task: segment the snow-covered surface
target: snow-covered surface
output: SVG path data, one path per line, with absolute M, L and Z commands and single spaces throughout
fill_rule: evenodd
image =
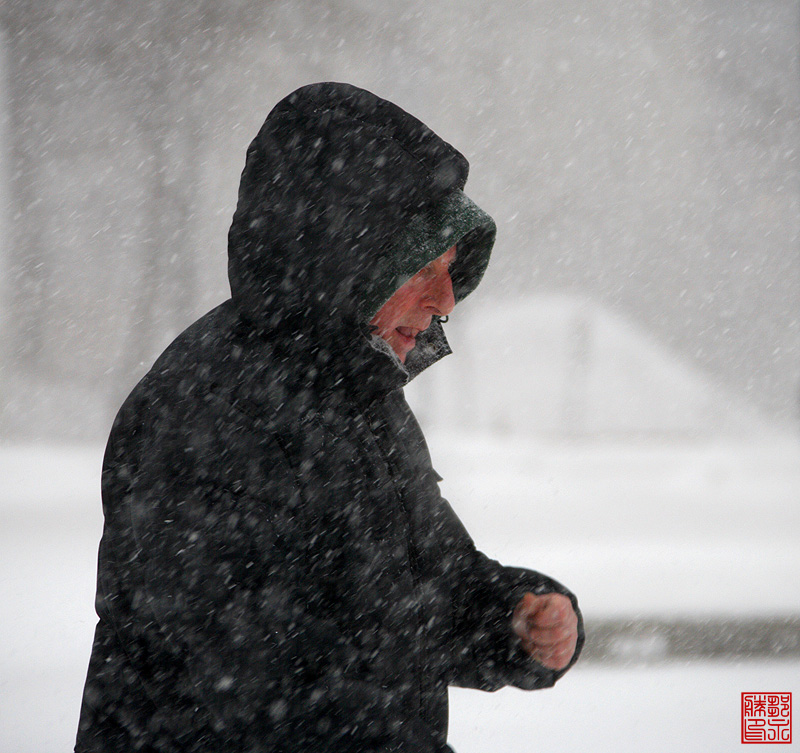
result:
M 731 663 L 704 662 L 650 666 L 602 668 L 578 665 L 552 689 L 530 693 L 508 688 L 493 694 L 451 688 L 450 742 L 458 753 L 642 753 L 727 753 L 733 751 L 776 751 L 775 745 L 740 745 L 740 700 L 742 692 L 792 692 L 795 700 L 800 689 L 800 662 L 755 662 Z M 798 743 L 776 747 L 785 751 L 795 750 Z
M 558 445 L 433 433 L 429 438 L 435 465 L 445 479 L 442 487 L 482 549 L 505 562 L 536 567 L 564 581 L 578 593 L 587 615 L 748 615 L 795 614 L 800 610 L 800 449 L 793 443 L 652 446 Z M 99 493 L 102 447 L 0 447 L 0 604 L 0 753 L 47 753 L 71 749 L 94 625 L 93 602 L 97 547 L 102 527 Z M 752 663 L 738 664 L 693 664 L 619 668 L 580 666 L 552 691 L 533 694 L 505 691 L 491 695 L 454 690 L 451 736 L 459 753 L 506 750 L 620 751 L 727 751 L 738 746 L 738 694 L 743 691 L 797 690 L 798 663 Z
M 516 438 L 503 440 L 465 434 L 429 433 L 429 444 L 437 471 L 445 478 L 441 486 L 480 548 L 504 562 L 540 569 L 575 589 L 585 613 L 594 616 L 653 616 L 714 615 L 758 617 L 800 613 L 800 443 L 792 440 L 759 442 L 556 444 Z

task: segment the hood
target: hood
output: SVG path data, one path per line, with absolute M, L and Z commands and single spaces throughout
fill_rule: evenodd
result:
M 418 270 L 458 242 L 460 249 L 452 269 L 455 298 L 459 302 L 477 286 L 487 265 L 495 231 L 494 222 L 463 193 L 469 169 L 467 159 L 423 124 L 395 105 L 355 86 L 336 83 L 317 83 L 298 89 L 275 106 L 248 150 L 235 213 L 229 235 L 229 278 L 234 304 L 244 322 L 266 333 L 280 332 L 348 347 L 354 337 L 363 337 L 365 325 L 392 293 Z M 429 344 L 437 350 L 447 347 L 438 322 L 430 327 Z M 422 337 L 415 349 L 421 357 L 427 346 Z

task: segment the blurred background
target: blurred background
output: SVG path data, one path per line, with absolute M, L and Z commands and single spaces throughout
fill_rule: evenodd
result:
M 483 285 L 453 315 L 447 329 L 455 353 L 408 388 L 448 496 L 480 547 L 504 562 L 539 568 L 574 588 L 585 611 L 588 634 L 585 660 L 554 690 L 535 694 L 453 692 L 452 741 L 460 753 L 494 750 L 729 750 L 739 744 L 739 693 L 800 690 L 800 156 L 800 7 L 795 0 L 494 0 L 367 1 L 255 0 L 4 0 L 0 6 L 0 601 L 0 752 L 71 750 L 92 633 L 96 549 L 102 526 L 98 484 L 103 443 L 122 399 L 176 334 L 227 296 L 226 238 L 247 146 L 275 102 L 296 87 L 319 80 L 350 81 L 398 103 L 459 148 L 472 163 L 468 193 L 498 220 L 498 242 Z

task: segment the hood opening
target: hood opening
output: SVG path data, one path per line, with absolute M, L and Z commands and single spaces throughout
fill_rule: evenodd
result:
M 496 232 L 495 221 L 461 191 L 456 189 L 438 203 L 412 217 L 393 243 L 391 248 L 376 271 L 376 277 L 372 285 L 364 291 L 360 313 L 368 322 L 394 292 L 426 265 L 439 257 L 455 244 L 459 247 L 451 272 L 456 303 L 462 300 L 477 287 L 487 267 Z

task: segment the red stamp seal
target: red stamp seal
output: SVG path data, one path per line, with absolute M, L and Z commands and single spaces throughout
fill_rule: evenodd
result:
M 792 744 L 792 696 L 790 692 L 767 693 L 741 692 L 741 740 L 742 744 L 755 743 Z

